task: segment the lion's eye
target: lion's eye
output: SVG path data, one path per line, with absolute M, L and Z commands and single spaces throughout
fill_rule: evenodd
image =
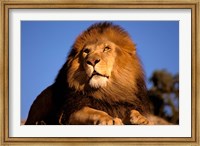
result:
M 83 52 L 88 54 L 90 51 L 88 48 L 85 48 L 83 51 Z
M 108 51 L 112 49 L 108 46 L 106 46 L 103 51 L 103 52 L 107 52 Z

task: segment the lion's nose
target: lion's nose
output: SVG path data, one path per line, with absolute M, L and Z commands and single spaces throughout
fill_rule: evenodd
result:
M 87 59 L 86 63 L 89 65 L 94 66 L 101 61 L 99 60 L 101 59 L 96 58 L 94 59 Z

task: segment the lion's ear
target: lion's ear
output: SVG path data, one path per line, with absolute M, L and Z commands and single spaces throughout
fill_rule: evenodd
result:
M 136 55 L 136 48 L 133 52 L 133 55 Z
M 136 50 L 132 51 L 124 51 L 131 56 L 135 56 L 136 54 Z
M 136 55 L 137 51 L 136 53 L 136 45 L 131 45 L 133 46 L 125 46 L 124 50 L 125 50 L 132 56 Z
M 135 56 L 136 54 L 136 49 L 135 49 L 132 51 L 127 52 L 132 56 Z

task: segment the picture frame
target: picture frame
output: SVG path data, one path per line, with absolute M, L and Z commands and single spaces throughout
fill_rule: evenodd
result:
M 157 145 L 170 144 L 181 145 L 186 143 L 189 145 L 199 145 L 199 126 L 198 122 L 199 116 L 199 106 L 198 108 L 199 101 L 198 97 L 199 97 L 198 87 L 199 79 L 198 75 L 199 69 L 198 64 L 199 50 L 198 52 L 199 46 L 199 1 L 175 1 L 167 2 L 139 1 L 141 2 L 133 1 L 126 1 L 122 2 L 113 0 L 105 1 L 101 0 L 96 2 L 88 1 L 75 1 L 77 2 L 69 1 L 57 1 L 55 2 L 43 0 L 41 1 L 34 1 L 23 2 L 18 0 L 12 1 L 2 0 L 1 3 L 1 42 L 1 65 L 2 69 L 1 78 L 2 88 L 1 97 L 1 126 L 2 128 L 1 135 L 0 134 L 2 145 L 8 145 L 25 144 L 32 145 L 36 144 L 40 145 L 47 144 L 59 144 L 68 145 L 66 144 L 92 145 L 96 144 L 103 145 L 126 144 L 144 145 L 148 144 Z M 124 138 L 116 137 L 103 137 L 99 138 L 89 137 L 86 138 L 82 137 L 64 137 L 31 137 L 27 138 L 19 137 L 9 137 L 9 71 L 9 10 L 14 9 L 74 9 L 72 8 L 83 9 L 122 9 L 187 9 L 191 9 L 191 23 L 192 57 L 192 80 L 191 78 L 192 86 L 191 119 L 192 122 L 191 125 L 192 132 L 190 137 L 184 138 L 186 137 L 164 137 L 160 138 L 154 137 L 122 137 Z

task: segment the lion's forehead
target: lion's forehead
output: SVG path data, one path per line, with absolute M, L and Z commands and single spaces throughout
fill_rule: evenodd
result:
M 117 45 L 120 48 L 131 51 L 135 50 L 135 46 L 131 39 L 128 35 L 127 33 L 127 35 L 119 33 L 116 32 L 115 29 L 109 29 L 109 31 L 107 30 L 106 29 L 104 33 L 100 33 L 97 31 L 93 31 L 95 32 L 90 31 L 90 33 L 87 31 L 80 35 L 76 40 L 73 46 L 74 46 L 74 49 L 78 50 L 76 51 L 81 51 L 84 47 L 84 46 L 93 44 L 97 45 L 101 44 L 105 44 L 106 42 Z

